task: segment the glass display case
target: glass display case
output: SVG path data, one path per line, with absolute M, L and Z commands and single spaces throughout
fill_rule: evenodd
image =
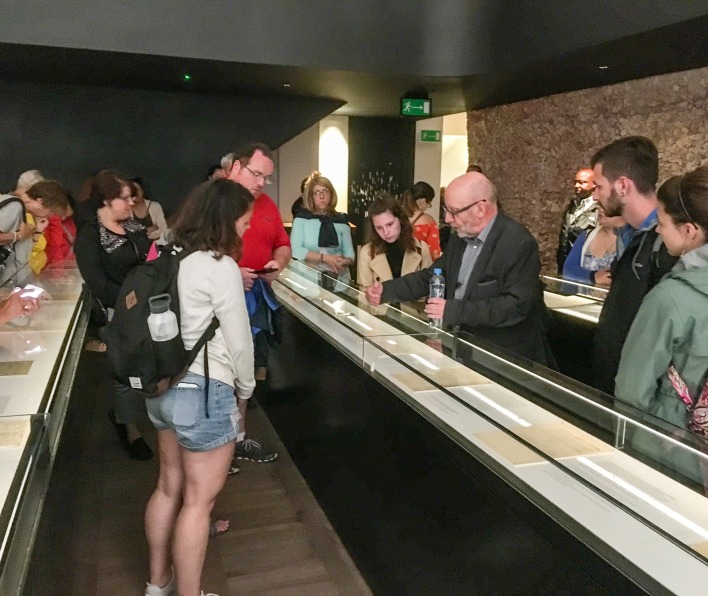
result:
M 547 308 L 556 313 L 560 313 L 569 317 L 593 323 L 597 323 L 608 290 L 603 288 L 583 284 L 547 276 L 541 276 L 544 284 L 544 298 Z
M 0 374 L 2 378 L 0 396 L 0 528 L 0 594 L 12 594 L 21 592 L 43 501 L 47 488 L 88 319 L 88 305 L 85 299 L 82 279 L 72 262 L 64 266 L 55 266 L 29 281 L 43 290 L 40 309 L 30 315 L 18 318 L 0 326 Z M 0 298 L 5 298 L 12 288 L 1 288 Z
M 702 591 L 708 580 L 708 480 L 700 472 L 708 469 L 705 440 L 629 407 L 619 407 L 612 398 L 546 368 L 485 345 L 469 334 L 452 334 L 432 328 L 417 316 L 421 305 L 409 304 L 370 307 L 356 288 L 331 279 L 301 263 L 293 262 L 274 284 L 275 293 L 289 311 L 349 357 L 442 432 L 543 510 L 546 514 L 639 585 L 648 590 L 692 594 Z M 655 449 L 641 451 L 634 448 L 639 436 L 650 439 Z M 588 302 L 559 308 L 580 309 L 599 303 L 596 297 L 587 296 Z M 563 297 L 580 298 L 565 291 Z

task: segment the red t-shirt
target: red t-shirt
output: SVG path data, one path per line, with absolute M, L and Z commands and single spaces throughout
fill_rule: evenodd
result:
M 243 254 L 238 266 L 256 269 L 260 269 L 273 258 L 274 249 L 284 246 L 290 247 L 290 240 L 286 232 L 277 206 L 267 194 L 263 193 L 255 199 L 249 228 L 243 236 Z
M 58 215 L 50 215 L 48 219 L 49 223 L 44 231 L 44 235 L 47 243 L 45 251 L 47 256 L 47 264 L 50 265 L 68 260 L 75 259 L 73 252 L 73 246 L 76 235 L 76 227 L 73 218 L 69 217 L 63 220 Z

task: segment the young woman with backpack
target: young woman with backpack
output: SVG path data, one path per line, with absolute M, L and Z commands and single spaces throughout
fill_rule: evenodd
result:
M 202 184 L 190 194 L 180 208 L 173 226 L 174 244 L 189 253 L 180 262 L 177 281 L 180 306 L 180 327 L 186 350 L 190 349 L 216 316 L 220 324 L 213 339 L 207 343 L 208 379 L 204 375 L 204 351 L 200 352 L 185 376 L 159 397 L 146 398 L 148 413 L 158 432 L 160 471 L 157 487 L 148 503 L 145 518 L 146 533 L 150 552 L 150 579 L 145 592 L 146 596 L 166 596 L 170 594 L 199 594 L 201 573 L 207 545 L 212 507 L 225 482 L 240 429 L 236 397 L 249 398 L 255 388 L 253 346 L 241 275 L 235 261 L 228 254 L 241 254 L 241 237 L 249 226 L 253 197 L 243 186 L 227 179 L 215 179 Z M 209 389 L 205 401 L 205 383 Z

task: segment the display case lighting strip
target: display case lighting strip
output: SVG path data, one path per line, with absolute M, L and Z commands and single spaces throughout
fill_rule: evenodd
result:
M 344 302 L 340 300 L 333 303 L 327 300 L 323 300 L 323 303 L 333 309 L 335 314 L 352 314 L 347 312 L 342 309 Z
M 346 313 L 346 316 L 348 316 L 348 321 L 352 322 L 369 331 L 373 331 L 373 328 L 361 321 L 352 313 Z
M 704 540 L 708 540 L 708 530 L 698 525 L 633 485 L 622 478 L 603 468 L 584 456 L 580 456 L 576 460 L 588 467 L 600 475 L 664 514 L 703 538 Z
M 292 286 L 296 287 L 302 290 L 307 290 L 307 287 L 301 285 L 292 280 L 287 277 L 282 277 L 282 280 L 286 282 Z
M 526 427 L 531 427 L 532 424 L 505 408 L 501 406 L 489 398 L 471 387 L 465 386 L 463 389 L 485 403 L 489 405 L 504 415 L 513 420 L 521 426 Z
M 416 354 L 410 354 L 411 357 L 419 362 L 425 366 L 429 369 L 434 370 L 440 370 L 440 367 L 433 364 L 429 361 L 422 357 Z

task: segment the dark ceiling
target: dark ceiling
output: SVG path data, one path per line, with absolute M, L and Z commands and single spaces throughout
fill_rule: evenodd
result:
M 336 113 L 351 116 L 398 116 L 400 97 L 412 92 L 427 94 L 432 98 L 433 114 L 437 116 L 518 101 L 546 95 L 602 85 L 659 74 L 708 66 L 708 14 L 630 36 L 619 36 L 599 44 L 558 54 L 474 76 L 421 76 L 295 66 L 285 66 L 83 49 L 7 43 L 0 43 L 0 79 L 50 83 L 61 83 L 255 97 L 298 97 L 336 100 L 342 104 Z

